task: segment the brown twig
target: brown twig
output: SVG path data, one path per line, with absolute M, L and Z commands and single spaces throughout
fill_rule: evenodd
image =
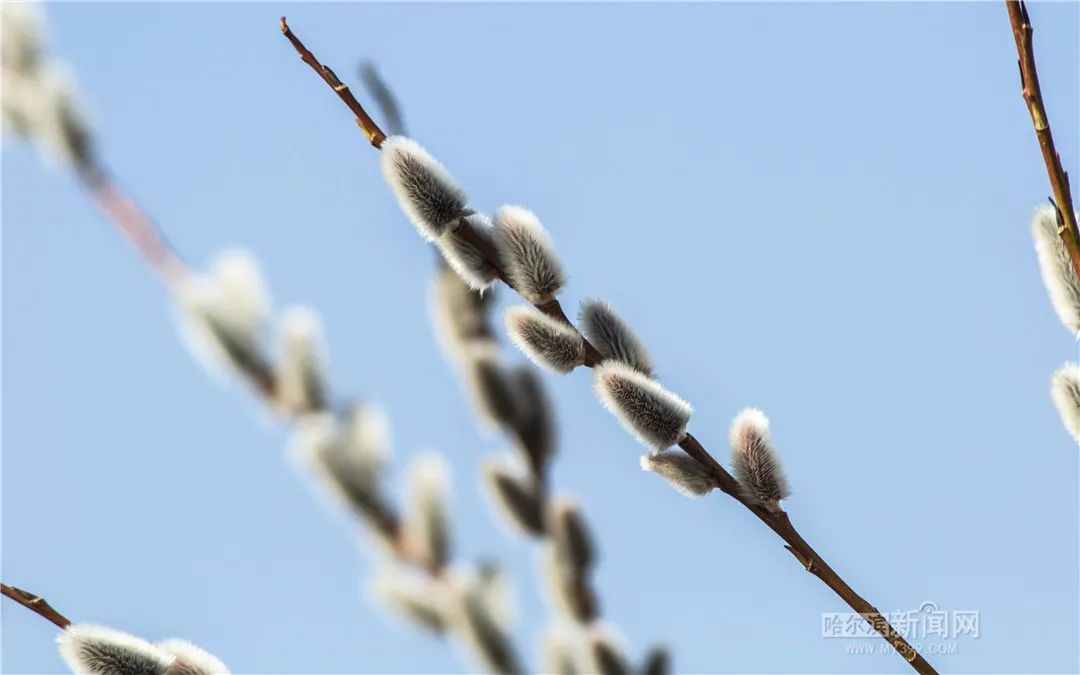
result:
M 809 572 L 816 576 L 839 597 L 866 620 L 909 664 L 917 672 L 923 674 L 936 674 L 935 670 L 877 609 L 853 590 L 798 533 L 785 512 L 772 513 L 748 501 L 741 493 L 738 482 L 692 435 L 688 434 L 679 446 L 705 467 L 713 477 L 719 489 L 735 499 L 749 510 L 778 535 Z M 498 272 L 499 278 L 506 282 L 507 276 L 492 246 L 476 233 L 463 217 L 458 226 L 458 232 L 477 249 Z M 326 70 L 287 27 L 283 17 L 282 24 L 286 36 L 308 64 L 321 74 Z M 352 94 L 334 87 L 341 98 L 357 115 L 357 120 L 370 119 Z M 536 305 L 537 309 L 572 326 L 558 302 L 558 300 L 544 305 Z M 587 354 L 584 366 L 593 367 L 600 362 L 598 350 L 583 337 Z M 370 139 L 372 134 L 362 121 L 361 126 Z M 381 134 L 374 122 L 370 122 L 370 128 Z M 380 143 L 371 142 L 377 149 Z
M 0 593 L 39 615 L 63 630 L 73 623 L 54 608 L 42 597 L 26 591 L 0 583 Z
M 1064 169 L 1055 145 L 1039 82 L 1033 47 L 1033 30 L 1025 2 L 1017 0 L 1006 0 L 1006 5 L 1017 50 L 1023 98 L 1030 114 L 1053 193 L 1053 203 L 1057 212 L 1058 232 L 1069 254 L 1075 272 L 1080 279 L 1080 233 L 1073 204 L 1068 173 Z

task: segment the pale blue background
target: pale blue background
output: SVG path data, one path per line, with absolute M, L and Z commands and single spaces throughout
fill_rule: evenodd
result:
M 310 303 L 324 315 L 337 389 L 381 400 L 391 413 L 399 462 L 424 445 L 446 450 L 456 470 L 456 523 L 463 558 L 491 555 L 508 562 L 520 589 L 519 644 L 531 654 L 547 611 L 532 583 L 534 548 L 498 529 L 475 485 L 481 457 L 504 449 L 501 439 L 482 439 L 430 332 L 425 305 L 433 258 L 401 217 L 347 111 L 296 56 L 277 31 L 281 13 L 323 59 L 352 82 L 359 57 L 375 57 L 402 100 L 411 129 L 468 187 L 479 209 L 514 201 L 534 207 L 548 224 L 571 272 L 567 306 L 593 294 L 612 300 L 651 346 L 666 384 L 697 406 L 692 430 L 723 458 L 728 422 L 743 405 L 766 410 L 796 491 L 788 509 L 806 536 L 855 587 L 884 610 L 912 610 L 924 602 L 981 612 L 982 638 L 957 641 L 958 654 L 930 658 L 944 672 L 1078 672 L 1078 454 L 1047 397 L 1050 372 L 1077 352 L 1041 287 L 1026 222 L 1049 188 L 1019 91 L 1014 47 L 1002 5 L 796 5 L 53 5 L 47 10 L 57 51 L 72 62 L 99 129 L 106 159 L 195 265 L 225 245 L 244 244 L 260 256 L 278 301 Z M 26 146 L 5 141 L 3 171 L 3 579 L 44 594 L 74 619 L 114 625 L 152 639 L 183 636 L 219 654 L 237 672 L 461 672 L 454 650 L 385 617 L 359 591 L 370 566 L 343 519 L 327 512 L 285 459 L 286 430 L 261 415 L 246 393 L 215 386 L 181 349 L 162 289 L 67 175 L 46 169 Z M 803 572 L 767 530 L 723 495 L 689 502 L 637 467 L 640 449 L 593 400 L 586 372 L 549 378 L 563 431 L 554 484 L 580 497 L 601 540 L 604 611 L 640 655 L 655 640 L 672 644 L 679 672 L 902 672 L 897 656 L 845 656 L 844 642 L 819 638 L 820 612 L 846 609 L 817 580 Z M 1040 71 L 1062 156 L 1079 177 L 1077 5 L 1033 6 Z M 59 672 L 52 625 L 4 601 L 3 672 Z

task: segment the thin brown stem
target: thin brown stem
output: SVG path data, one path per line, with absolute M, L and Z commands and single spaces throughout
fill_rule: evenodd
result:
M 721 491 L 732 497 L 752 512 L 784 541 L 788 550 L 802 563 L 806 570 L 821 579 L 831 590 L 865 619 L 909 664 L 915 671 L 924 675 L 936 674 L 935 670 L 918 652 L 887 620 L 877 609 L 853 590 L 796 531 L 785 512 L 772 513 L 748 501 L 741 493 L 738 482 L 692 435 L 688 434 L 679 446 L 709 470 Z M 505 271 L 492 245 L 477 234 L 465 218 L 460 218 L 457 232 L 474 246 L 497 272 L 499 278 L 511 288 Z M 556 300 L 542 305 L 535 305 L 537 309 L 569 325 L 574 326 Z M 585 366 L 594 367 L 600 363 L 600 352 L 582 335 L 586 348 Z M 319 63 L 289 30 L 286 35 L 302 55 L 310 65 Z M 320 72 L 320 67 L 311 66 Z
M 0 593 L 39 615 L 63 630 L 73 623 L 54 608 L 42 597 L 26 591 L 0 583 Z
M 346 85 L 345 86 L 331 69 L 321 64 L 318 60 L 292 32 L 287 24 L 285 16 L 280 18 L 280 27 L 282 32 L 299 54 L 301 59 L 311 67 L 338 96 L 354 114 L 356 122 L 370 142 L 375 148 L 380 148 L 386 138 L 385 134 L 367 113 Z
M 1064 169 L 1055 145 L 1039 81 L 1033 49 L 1033 30 L 1025 2 L 1017 0 L 1006 0 L 1006 5 L 1017 50 L 1023 98 L 1030 114 L 1053 193 L 1058 222 L 1058 233 L 1068 252 L 1075 272 L 1080 279 L 1080 234 L 1072 199 L 1068 173 Z
M 167 287 L 173 290 L 177 283 L 189 273 L 188 269 L 147 214 L 119 186 L 102 167 L 95 166 L 78 171 L 80 180 L 102 212 L 130 242 Z

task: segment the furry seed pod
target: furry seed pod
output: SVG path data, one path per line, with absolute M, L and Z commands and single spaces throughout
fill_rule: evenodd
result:
M 489 287 L 498 277 L 498 272 L 495 266 L 462 234 L 461 229 L 455 221 L 436 241 L 439 250 L 450 267 L 474 291 L 482 291 Z M 476 213 L 466 219 L 477 237 L 486 241 L 494 248 L 494 230 L 490 220 L 482 214 Z
M 586 624 L 592 621 L 599 613 L 598 601 L 588 581 L 588 576 L 586 570 L 565 563 L 555 543 L 547 542 L 539 551 L 539 569 L 547 591 L 546 595 L 557 612 L 579 623 Z
M 592 539 L 579 506 L 566 499 L 556 499 L 551 502 L 546 524 L 551 539 L 561 562 L 568 567 L 584 571 L 589 570 L 595 562 L 595 550 Z
M 516 368 L 511 375 L 517 392 L 518 408 L 517 415 L 513 423 L 519 448 L 533 466 L 542 466 L 554 455 L 556 439 L 556 431 L 553 411 L 541 381 L 535 369 L 528 365 L 523 365 Z
M 601 300 L 590 299 L 583 303 L 580 315 L 580 322 L 583 332 L 589 340 L 605 358 L 621 362 L 647 376 L 652 376 L 653 364 L 650 355 L 627 323 L 616 314 L 609 303 Z
M 1080 366 L 1076 363 L 1067 363 L 1055 372 L 1051 381 L 1051 395 L 1061 417 L 1063 424 L 1071 436 L 1080 444 Z
M 588 633 L 588 643 L 593 662 L 592 672 L 602 675 L 627 675 L 631 672 L 631 668 L 622 648 L 616 644 L 616 640 L 606 631 L 594 626 Z
M 481 294 L 474 291 L 452 270 L 445 268 L 438 271 L 433 281 L 429 295 L 429 308 L 431 319 L 441 346 L 447 359 L 459 364 L 465 356 L 466 347 L 474 341 L 483 340 L 489 341 L 493 338 L 488 322 L 488 315 L 495 295 L 493 289 Z
M 624 427 L 642 443 L 658 451 L 676 444 L 686 436 L 686 430 L 693 408 L 678 396 L 666 389 L 657 382 L 621 362 L 608 362 L 597 367 L 595 371 L 595 391 L 606 408 L 620 420 Z
M 643 664 L 640 671 L 644 675 L 669 675 L 671 672 L 671 658 L 670 651 L 665 647 L 661 646 L 657 646 L 650 649 L 643 660 Z
M 123 632 L 104 627 L 84 624 L 72 624 L 63 630 L 57 638 L 60 655 L 74 673 L 82 675 L 163 675 L 174 658 L 148 642 Z
M 77 101 L 72 77 L 59 66 L 51 65 L 41 73 L 37 81 L 39 89 L 29 131 L 49 160 L 63 167 L 90 168 L 94 164 L 92 133 L 83 110 Z
M 408 621 L 420 627 L 435 633 L 442 633 L 446 630 L 449 620 L 447 602 L 444 592 L 427 578 L 397 570 L 385 570 L 376 576 L 371 587 L 374 595 L 393 612 Z
M 284 348 L 278 371 L 278 397 L 285 409 L 294 413 L 309 413 L 324 410 L 328 403 L 326 378 L 319 320 L 314 311 L 307 308 L 298 307 L 287 310 L 282 318 L 282 331 L 284 335 Z
M 535 363 L 561 373 L 568 373 L 578 366 L 584 364 L 585 354 L 584 340 L 574 328 L 531 307 L 522 305 L 508 308 L 505 314 L 505 322 L 509 336 L 514 343 Z
M 642 455 L 640 462 L 643 470 L 653 472 L 664 478 L 678 491 L 686 497 L 697 497 L 706 494 L 716 486 L 714 481 L 706 469 L 697 460 L 678 449 L 668 449 L 658 453 Z
M 522 672 L 517 655 L 509 637 L 509 631 L 499 615 L 499 610 L 491 602 L 491 590 L 481 575 L 469 575 L 467 581 L 457 583 L 460 607 L 459 622 L 462 638 L 472 651 L 482 662 L 486 670 L 503 675 L 515 675 Z
M 528 478 L 522 476 L 520 471 L 502 461 L 490 460 L 484 463 L 484 481 L 489 490 L 496 505 L 503 514 L 506 520 L 524 534 L 534 536 L 541 536 L 544 530 L 542 504 L 539 496 Z
M 746 408 L 737 415 L 731 427 L 729 435 L 735 472 L 743 494 L 746 498 L 775 513 L 780 510 L 779 501 L 787 498 L 790 494 L 787 478 L 769 438 L 769 421 L 762 411 L 752 408 Z
M 421 236 L 428 241 L 436 240 L 454 219 L 460 216 L 467 208 L 467 196 L 441 164 L 416 142 L 404 136 L 392 136 L 384 141 L 381 147 L 381 165 L 384 176 L 394 192 L 400 207 L 413 223 Z
M 500 361 L 498 346 L 488 340 L 476 340 L 466 348 L 467 357 L 462 364 L 461 369 L 464 384 L 470 395 L 474 408 L 482 424 L 489 429 L 503 428 L 516 420 L 519 406 L 515 380 Z
M 582 660 L 580 645 L 572 628 L 561 622 L 556 622 L 543 633 L 540 649 L 543 659 L 543 668 L 542 672 L 554 675 L 577 675 L 581 673 L 588 672 L 588 668 L 582 669 L 579 665 Z
M 542 304 L 550 302 L 566 283 L 565 275 L 549 235 L 533 212 L 517 206 L 503 206 L 496 210 L 494 219 L 499 256 L 512 287 L 525 298 L 534 304 Z
M 263 345 L 269 305 L 255 258 L 244 252 L 228 251 L 216 256 L 207 273 L 186 278 L 177 288 L 178 320 L 181 334 L 193 355 L 213 374 L 232 372 L 253 382 L 260 389 L 272 392 L 276 384 L 276 375 L 265 354 Z
M 38 74 L 45 49 L 40 7 L 34 3 L 4 3 L 0 8 L 0 62 L 2 66 L 6 89 L 8 78 L 13 75 L 34 76 Z
M 381 411 L 374 407 L 355 405 L 345 415 L 344 422 L 338 421 L 329 413 L 304 416 L 298 420 L 292 442 L 292 453 L 295 458 L 315 473 L 323 487 L 352 512 L 370 523 L 379 536 L 391 540 L 396 537 L 397 517 L 380 492 L 380 480 L 388 451 L 386 425 Z
M 419 558 L 432 569 L 441 569 L 447 565 L 450 555 L 450 536 L 448 510 L 448 468 L 444 459 L 436 453 L 428 452 L 414 459 L 410 471 L 410 512 L 405 523 L 405 533 L 406 539 Z
M 1063 324 L 1075 335 L 1080 334 L 1080 282 L 1073 267 L 1067 250 L 1058 233 L 1057 213 L 1052 205 L 1037 210 L 1032 222 L 1032 230 L 1037 256 L 1043 279 L 1053 306 Z
M 156 647 L 165 653 L 174 657 L 173 661 L 166 670 L 166 675 L 229 675 L 229 670 L 218 658 L 193 644 L 182 640 L 171 639 L 157 643 Z

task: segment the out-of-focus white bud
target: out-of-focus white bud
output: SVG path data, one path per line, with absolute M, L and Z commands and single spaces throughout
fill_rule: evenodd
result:
M 415 458 L 410 469 L 410 512 L 405 523 L 407 544 L 430 569 L 443 569 L 449 561 L 451 539 L 448 510 L 449 469 L 443 457 L 437 453 L 429 452 Z
M 281 359 L 277 372 L 278 378 L 277 394 L 281 403 L 286 410 L 298 414 L 316 412 L 324 409 L 328 406 L 327 380 L 319 320 L 314 311 L 305 307 L 295 307 L 286 311 L 282 318 L 282 330 L 284 341 Z
M 1080 444 L 1080 366 L 1076 363 L 1067 363 L 1053 374 L 1051 385 L 1051 394 L 1065 427 L 1071 436 Z
M 1031 225 L 1037 256 L 1043 279 L 1053 306 L 1062 322 L 1074 336 L 1080 334 L 1080 282 L 1072 265 L 1071 259 L 1058 231 L 1057 211 L 1052 205 L 1037 209 Z
M 544 530 L 543 513 L 543 504 L 531 480 L 517 467 L 511 466 L 507 462 L 497 459 L 484 462 L 484 480 L 495 504 L 503 514 L 506 520 L 522 533 L 531 536 L 541 536 Z
M 372 589 L 376 597 L 396 614 L 421 627 L 437 633 L 445 632 L 449 619 L 448 599 L 444 590 L 441 586 L 432 582 L 428 577 L 410 573 L 395 569 L 378 572 L 372 584 Z
M 452 270 L 474 291 L 483 291 L 498 278 L 498 272 L 495 266 L 463 235 L 458 223 L 453 223 L 436 241 L 437 247 Z M 488 242 L 494 251 L 494 231 L 490 220 L 482 214 L 477 213 L 466 218 L 475 236 Z

